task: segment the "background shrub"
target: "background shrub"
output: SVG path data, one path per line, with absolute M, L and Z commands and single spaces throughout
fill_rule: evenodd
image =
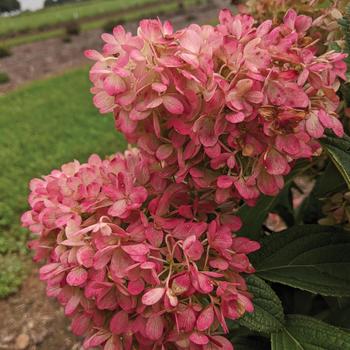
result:
M 2 58 L 6 57 L 11 56 L 11 52 L 9 48 L 5 46 L 0 46 L 0 58 Z
M 72 41 L 72 39 L 70 35 L 65 34 L 62 38 L 62 42 L 65 43 L 71 43 Z
M 65 26 L 65 31 L 66 35 L 72 36 L 75 35 L 79 35 L 81 31 L 80 25 L 78 21 L 70 21 L 72 22 L 68 22 Z
M 10 79 L 8 75 L 4 72 L 0 72 L 0 84 L 4 84 L 10 81 Z
M 112 33 L 115 26 L 116 27 L 117 25 L 121 25 L 125 23 L 125 19 L 122 18 L 116 21 L 114 20 L 108 20 L 110 21 L 105 22 L 102 28 L 104 32 Z

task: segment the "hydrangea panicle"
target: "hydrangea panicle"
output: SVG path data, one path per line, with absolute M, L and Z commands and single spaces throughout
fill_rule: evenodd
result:
M 85 338 L 84 348 L 102 347 L 106 350 L 113 349 L 233 349 L 231 343 L 220 335 L 228 331 L 225 319 L 237 319 L 245 313 L 253 311 L 252 297 L 249 293 L 243 275 L 255 272 L 246 255 L 260 248 L 259 244 L 246 238 L 235 236 L 232 231 L 240 228 L 240 220 L 229 211 L 218 209 L 212 197 L 201 199 L 201 194 L 184 184 L 172 184 L 171 180 L 159 179 L 156 164 L 152 164 L 137 151 L 133 149 L 104 160 L 93 154 L 85 165 L 76 161 L 63 166 L 42 179 L 31 180 L 29 202 L 32 209 L 21 216 L 23 225 L 31 230 L 36 238 L 29 244 L 35 253 L 35 261 L 44 260 L 45 264 L 40 268 L 40 279 L 47 283 L 47 295 L 57 298 L 64 307 L 66 315 L 72 318 L 72 331 Z
M 95 105 L 103 113 L 113 112 L 116 128 L 125 134 L 129 142 L 137 144 L 143 153 L 160 161 L 164 174 L 174 176 L 177 182 L 189 181 L 198 189 L 212 189 L 216 191 L 216 200 L 219 204 L 229 199 L 243 199 L 252 205 L 261 193 L 275 196 L 283 186 L 283 180 L 298 159 L 307 159 L 320 153 L 319 138 L 323 137 L 325 130 L 330 129 L 338 136 L 342 136 L 343 129 L 336 113 L 339 102 L 336 92 L 339 87 L 339 78 L 345 79 L 345 54 L 329 51 L 318 56 L 315 44 L 309 35 L 312 25 L 312 19 L 289 9 L 280 25 L 274 25 L 268 20 L 257 26 L 252 16 L 239 14 L 235 16 L 228 10 L 221 10 L 219 17 L 219 25 L 215 26 L 193 24 L 175 33 L 168 22 L 163 24 L 158 20 L 145 20 L 141 22 L 136 37 L 119 27 L 115 29 L 113 36 L 104 34 L 102 38 L 106 42 L 102 53 L 87 51 L 86 56 L 96 61 L 90 72 Z

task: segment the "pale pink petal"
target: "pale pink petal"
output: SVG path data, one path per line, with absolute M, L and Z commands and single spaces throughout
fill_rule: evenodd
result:
M 112 111 L 114 104 L 115 104 L 114 97 L 109 95 L 104 91 L 101 91 L 94 96 L 93 101 L 95 106 L 101 110 L 101 113 L 106 113 L 110 111 Z
M 194 343 L 198 345 L 204 345 L 208 344 L 209 340 L 209 338 L 204 334 L 198 332 L 194 332 L 190 335 L 189 339 Z
M 112 75 L 114 74 L 110 75 L 104 80 L 104 88 L 109 95 L 112 96 L 116 95 L 125 91 L 126 89 L 126 85 L 123 79 L 116 75 Z
M 152 315 L 148 318 L 145 329 L 145 333 L 149 339 L 155 341 L 161 338 L 163 334 L 164 329 L 164 325 L 163 320 L 161 316 L 154 316 Z
M 184 110 L 184 107 L 181 101 L 177 98 L 173 96 L 169 95 L 165 95 L 164 97 L 163 95 L 163 102 L 164 106 L 170 113 L 177 114 L 182 114 Z
M 85 313 L 82 314 L 74 317 L 74 318 L 71 324 L 71 328 L 73 333 L 78 336 L 82 336 L 89 330 L 91 323 L 91 318 Z
M 256 104 L 262 103 L 264 96 L 262 92 L 260 91 L 249 91 L 244 97 L 250 102 Z
M 214 310 L 212 306 L 209 306 L 201 312 L 197 319 L 196 326 L 199 331 L 204 331 L 210 328 L 214 321 Z
M 293 30 L 294 28 L 295 21 L 297 17 L 297 14 L 295 10 L 291 9 L 289 9 L 285 15 L 283 21 L 289 28 Z
M 324 132 L 324 129 L 320 122 L 319 118 L 318 117 L 315 113 L 311 112 L 305 124 L 306 130 L 310 136 L 315 138 L 317 139 L 323 136 Z
M 157 158 L 160 160 L 164 160 L 170 157 L 174 150 L 172 146 L 173 145 L 167 144 L 163 144 L 157 149 L 156 154 Z
M 85 283 L 88 277 L 88 273 L 87 272 L 84 268 L 80 267 L 79 267 L 72 269 L 68 274 L 66 279 L 68 284 L 72 286 L 77 286 L 81 285 Z
M 182 274 L 182 275 L 175 277 L 172 284 L 172 290 L 175 295 L 180 295 L 184 293 L 189 289 L 191 285 L 191 281 L 189 275 L 187 274 Z
M 95 347 L 100 345 L 104 343 L 110 336 L 110 332 L 104 331 L 106 330 L 101 330 L 94 334 L 89 338 L 84 341 L 84 347 L 86 348 Z
M 117 201 L 109 208 L 108 213 L 108 214 L 113 216 L 120 217 L 124 215 L 127 210 L 127 201 L 124 199 L 122 199 Z
M 194 30 L 187 29 L 181 37 L 179 41 L 181 46 L 185 49 L 193 53 L 199 53 L 201 46 L 202 39 L 201 38 Z
M 100 61 L 104 59 L 104 56 L 97 51 L 95 50 L 86 50 L 84 53 L 85 57 L 87 57 L 89 59 L 97 61 Z
M 274 149 L 272 149 L 264 154 L 264 162 L 267 172 L 272 175 L 279 175 L 283 174 L 286 170 L 288 166 L 288 163 L 285 157 L 280 153 Z
M 154 90 L 160 93 L 165 92 L 167 89 L 167 85 L 160 83 L 152 83 L 152 86 L 153 90 Z
M 89 246 L 85 246 L 80 248 L 79 249 L 77 252 L 77 260 L 79 263 L 80 264 L 87 268 L 89 268 L 93 266 L 94 257 L 95 251 Z
M 304 15 L 298 15 L 295 21 L 295 27 L 297 31 L 297 32 L 302 33 L 300 32 L 305 32 L 311 27 L 312 23 L 312 18 Z
M 248 254 L 257 250 L 260 249 L 260 244 L 257 242 L 244 237 L 237 237 L 233 239 L 232 250 L 238 253 L 241 253 Z
M 142 303 L 145 305 L 153 305 L 157 303 L 163 296 L 165 293 L 165 288 L 155 288 L 150 290 L 142 296 Z
M 143 255 L 145 255 L 149 253 L 149 249 L 145 244 L 139 243 L 141 244 L 128 245 L 124 245 L 121 247 L 123 251 L 132 256 Z

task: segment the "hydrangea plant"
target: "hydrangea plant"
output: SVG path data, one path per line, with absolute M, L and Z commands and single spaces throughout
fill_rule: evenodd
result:
M 47 283 L 47 294 L 59 301 L 72 321 L 72 332 L 84 338 L 85 349 L 99 347 L 105 350 L 168 349 L 212 350 L 269 349 L 268 335 L 275 350 L 313 349 L 350 350 L 350 334 L 330 324 L 348 327 L 334 320 L 334 308 L 317 304 L 317 296 L 327 304 L 346 303 L 350 293 L 350 235 L 341 228 L 318 225 L 317 203 L 338 186 L 350 185 L 350 143 L 337 113 L 341 101 L 337 94 L 341 81 L 346 79 L 346 54 L 332 51 L 321 52 L 312 35 L 313 20 L 290 9 L 279 24 L 269 19 L 257 25 L 252 16 L 245 14 L 234 15 L 228 10 L 220 11 L 219 25 L 191 25 L 175 32 L 170 23 L 157 20 L 141 20 L 136 36 L 117 25 L 112 34 L 103 34 L 103 51 L 88 50 L 85 55 L 96 62 L 90 72 L 94 105 L 104 114 L 113 114 L 116 127 L 134 147 L 103 160 L 93 154 L 84 165 L 75 160 L 30 183 L 29 211 L 23 214 L 22 222 L 34 235 L 30 244 L 35 260 L 45 262 L 40 271 L 40 279 Z M 315 172 L 306 194 L 301 194 L 295 178 Z M 277 216 L 287 229 L 277 234 L 264 220 Z M 322 316 L 315 318 L 315 302 Z

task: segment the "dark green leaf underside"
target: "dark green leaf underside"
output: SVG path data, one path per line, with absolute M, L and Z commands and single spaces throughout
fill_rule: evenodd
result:
M 258 332 L 269 333 L 274 332 L 282 328 L 284 323 L 284 315 L 282 305 L 278 297 L 269 285 L 257 276 L 252 275 L 247 278 L 248 288 L 249 292 L 253 295 L 254 311 L 253 313 L 247 313 L 239 320 L 240 324 L 250 329 Z
M 350 236 L 348 233 L 336 228 L 316 225 L 305 225 L 303 226 L 297 226 L 280 233 L 274 234 L 263 241 L 261 250 L 256 253 L 252 256 L 253 263 L 257 270 L 257 275 L 264 279 L 288 285 L 297 288 L 324 295 L 335 296 L 350 296 Z
M 332 135 L 329 135 L 325 138 L 321 139 L 321 143 L 331 159 L 345 180 L 350 189 L 350 137 L 346 135 L 342 138 L 336 137 Z
M 286 325 L 284 329 L 277 333 L 273 333 L 271 336 L 272 350 L 350 350 L 350 333 L 333 326 L 327 324 L 310 317 L 298 315 L 288 315 L 286 321 Z

